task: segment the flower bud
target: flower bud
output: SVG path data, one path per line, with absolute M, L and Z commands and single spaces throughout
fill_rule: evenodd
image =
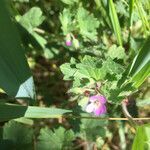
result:
M 68 46 L 71 46 L 72 44 L 72 42 L 68 40 L 67 42 L 67 39 L 65 43 L 67 47 Z
M 66 43 L 65 41 L 66 46 L 71 46 L 72 45 L 71 36 L 72 35 L 68 34 L 66 36 Z

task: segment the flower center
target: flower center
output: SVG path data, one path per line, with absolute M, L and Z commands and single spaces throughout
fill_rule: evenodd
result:
M 97 101 L 94 101 L 94 104 L 95 108 L 99 108 L 101 105 L 100 101 L 99 100 L 95 100 Z

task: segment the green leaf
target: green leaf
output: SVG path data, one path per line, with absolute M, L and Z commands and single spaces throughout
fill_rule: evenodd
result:
M 123 17 L 121 16 L 128 17 L 128 12 L 126 8 L 126 4 L 122 1 L 117 1 L 115 2 L 116 6 L 116 11 L 119 15 L 117 16 Z
M 108 52 L 108 56 L 112 58 L 113 59 L 117 58 L 118 59 L 124 59 L 126 56 L 124 48 L 120 46 L 118 48 L 116 45 L 112 45 L 109 49 Z
M 5 4 L 3 0 L 1 2 L 0 0 L 0 5 L 3 6 L 0 10 L 0 31 L 1 35 L 0 40 L 0 68 L 1 66 L 0 73 L 0 87 L 9 95 L 15 97 L 23 97 L 34 98 L 35 93 L 34 92 L 34 88 L 33 79 L 28 65 L 24 54 L 24 49 L 22 48 L 18 33 L 14 24 L 11 19 Z
M 109 0 L 109 13 L 113 28 L 117 39 L 119 45 L 122 46 L 122 45 L 121 30 L 118 18 L 114 3 L 113 4 L 113 0 Z
M 104 130 L 104 126 L 108 125 L 107 124 L 107 121 L 102 120 L 90 119 L 82 119 L 80 125 L 80 131 L 79 136 L 84 139 L 90 141 L 96 141 L 97 138 L 101 137 L 105 137 L 106 133 L 105 128 Z M 83 116 L 87 117 L 91 117 L 88 114 Z
M 12 141 L 10 140 L 4 140 L 0 139 L 0 146 L 2 150 L 7 150 L 15 148 L 14 147 L 14 145 Z
M 144 124 L 146 125 L 138 126 L 137 128 L 136 135 L 134 139 L 133 145 L 132 146 L 132 150 L 137 150 L 138 147 L 138 150 L 149 150 L 150 148 L 150 124 Z
M 62 28 L 64 35 L 66 35 L 72 31 L 73 30 L 72 17 L 71 13 L 69 9 L 64 9 L 62 13 L 60 14 L 59 18 L 61 22 L 62 26 L 61 28 Z
M 103 138 L 102 137 L 98 137 L 96 140 L 96 145 L 99 149 L 103 146 L 105 142 Z
M 150 106 L 150 98 L 142 100 L 137 100 L 136 103 L 138 107 Z
M 102 64 L 101 66 L 101 60 L 94 57 L 89 56 L 85 56 L 83 59 L 82 61 L 81 59 L 81 63 L 76 64 L 76 68 L 77 68 L 79 73 L 84 75 L 86 75 L 82 77 L 86 78 L 90 78 L 88 79 L 92 78 L 96 80 L 98 80 L 102 79 L 105 75 L 105 74 L 101 69 Z M 76 77 L 76 74 L 75 75 Z
M 13 142 L 13 148 L 11 147 L 8 148 L 12 149 L 21 150 L 19 149 L 26 150 L 33 149 L 32 143 L 33 139 L 33 129 L 30 127 L 26 125 L 19 123 L 18 123 L 14 121 L 8 121 L 10 122 L 6 123 L 3 129 L 3 140 L 9 140 Z
M 42 10 L 38 7 L 32 7 L 31 9 L 22 16 L 18 16 L 18 18 L 17 19 L 20 24 L 32 35 L 44 51 L 46 48 L 47 41 L 42 36 L 35 32 L 36 27 L 37 27 L 42 24 L 42 23 L 45 19 L 45 17 L 43 15 Z
M 29 32 L 31 31 L 32 33 L 33 28 L 37 27 L 43 22 L 45 18 L 42 13 L 41 9 L 38 7 L 32 7 L 30 10 L 21 17 L 20 17 L 19 21 L 24 28 L 26 28 Z
M 101 59 L 94 57 L 92 57 L 87 55 L 78 63 L 73 64 L 69 63 L 66 63 L 60 66 L 61 70 L 65 76 L 64 75 L 64 79 L 69 80 L 73 80 L 78 82 L 79 80 L 88 79 L 89 81 L 94 80 L 99 81 L 104 79 L 107 73 L 112 74 L 120 74 L 124 70 L 122 66 L 116 63 L 110 58 L 109 58 L 105 61 L 102 63 Z
M 72 1 L 68 0 L 61 0 L 62 2 L 68 5 L 73 5 L 73 4 L 78 2 L 80 0 L 70 0 Z
M 44 50 L 44 54 L 45 58 L 50 59 L 55 58 L 53 57 L 59 54 L 59 50 L 57 48 L 51 47 L 50 49 L 46 48 Z
M 78 49 L 80 45 L 78 40 L 74 38 L 73 39 L 73 44 L 76 50 L 77 49 Z
M 61 70 L 64 75 L 64 80 L 70 80 L 73 75 L 74 77 L 74 75 L 77 70 L 76 68 L 72 68 L 70 63 L 64 63 L 66 64 L 62 64 L 60 67 Z
M 35 122 L 31 119 L 22 117 L 20 118 L 14 119 L 14 121 L 28 125 L 33 125 L 34 123 Z
M 0 121 L 4 121 L 12 119 L 21 118 L 19 117 L 34 118 L 58 118 L 62 116 L 62 115 L 66 113 L 70 113 L 71 111 L 63 109 L 53 108 L 47 108 L 32 106 L 22 106 L 18 105 L 4 104 L 0 104 Z
M 106 61 L 103 62 L 103 68 L 105 68 L 106 72 L 110 74 L 121 74 L 124 70 L 123 66 L 119 65 L 121 64 L 115 63 L 109 56 Z
M 137 87 L 139 87 L 149 75 L 150 73 L 150 37 L 149 37 L 144 44 L 141 49 L 138 53 L 134 59 L 132 64 L 130 68 L 129 75 L 132 77 L 131 80 L 132 81 L 134 82 L 134 86 Z
M 78 28 L 80 29 L 80 33 L 83 37 L 85 41 L 97 41 L 97 29 L 99 26 L 99 20 L 98 22 L 97 18 L 95 18 L 93 14 L 90 14 L 87 10 L 82 7 L 79 7 L 78 12 L 77 10 L 77 14 Z
M 87 97 L 83 97 L 78 103 L 79 106 L 81 106 L 82 110 L 85 110 L 85 108 L 87 105 L 89 101 L 89 98 Z M 72 91 L 75 93 L 77 91 Z M 80 91 L 82 92 L 81 89 Z
M 65 128 L 61 127 L 57 128 L 59 129 L 54 129 L 53 131 L 47 128 L 45 128 L 41 129 L 40 134 L 40 136 L 38 138 L 39 142 L 37 144 L 37 150 L 47 150 L 52 149 L 56 150 L 65 149 L 71 149 L 72 147 L 72 142 L 74 139 L 74 134 L 72 130 L 66 130 Z
M 46 48 L 47 41 L 41 36 L 35 32 L 33 30 L 32 33 L 31 33 L 33 37 L 34 37 L 41 47 L 41 48 L 45 50 Z

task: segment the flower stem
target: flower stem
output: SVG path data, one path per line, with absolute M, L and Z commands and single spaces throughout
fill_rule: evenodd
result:
M 127 119 L 128 117 L 129 122 L 134 126 L 132 127 L 136 127 L 138 124 L 137 123 L 133 118 L 128 111 L 127 107 L 128 99 L 124 99 L 121 104 L 122 104 L 122 109 L 124 114 Z

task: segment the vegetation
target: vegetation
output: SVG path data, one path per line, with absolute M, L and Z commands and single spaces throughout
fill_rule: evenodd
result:
M 149 119 L 150 93 L 149 89 L 150 61 L 150 0 L 96 0 L 92 1 L 82 0 L 10 0 L 12 1 L 0 0 L 0 7 L 0 78 L 0 149 L 5 150 L 83 150 L 146 150 L 150 149 L 150 128 Z

